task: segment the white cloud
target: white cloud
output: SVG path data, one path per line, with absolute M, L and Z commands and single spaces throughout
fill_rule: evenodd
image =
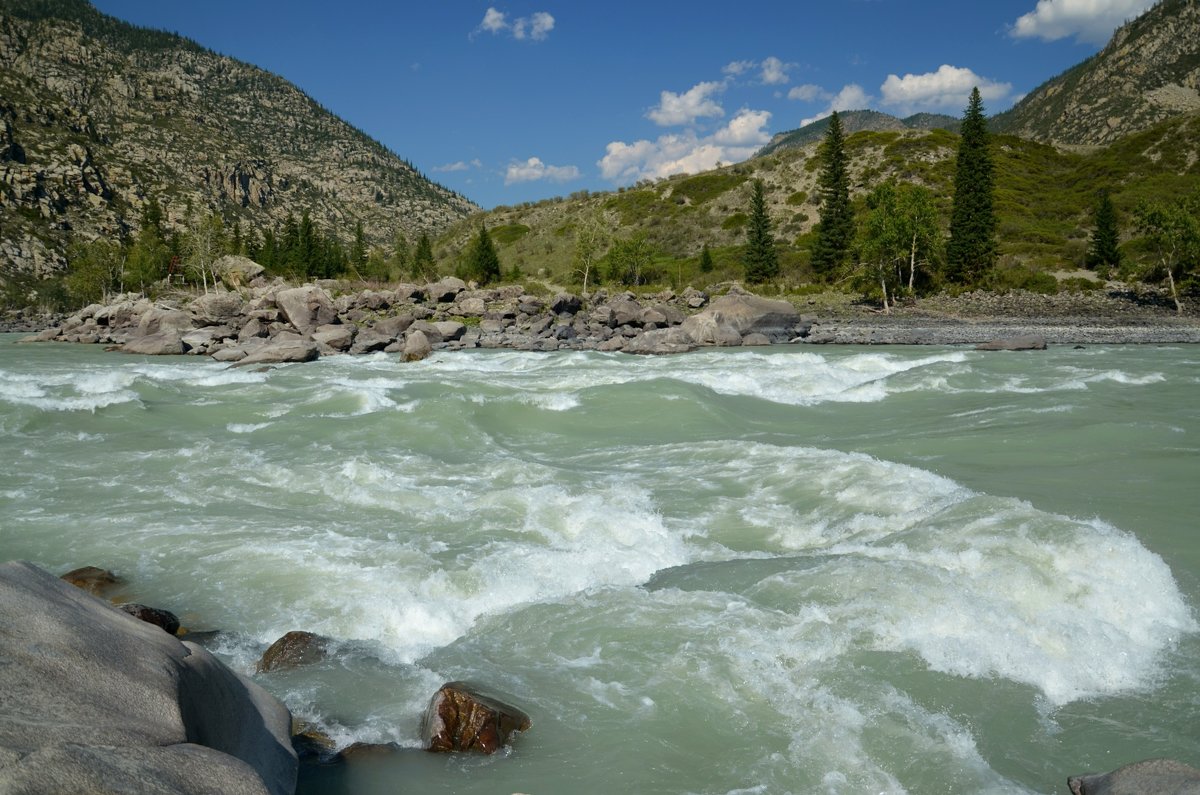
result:
M 778 57 L 771 56 L 763 60 L 761 67 L 761 79 L 764 84 L 769 85 L 778 85 L 787 83 L 789 79 L 786 72 L 792 65 L 784 63 Z
M 480 160 L 476 158 L 470 161 L 458 161 L 440 166 L 434 167 L 430 170 L 434 172 L 458 172 L 470 170 L 472 167 L 479 168 L 483 165 Z
M 689 124 L 702 117 L 719 117 L 724 115 L 724 111 L 718 103 L 710 98 L 724 89 L 724 82 L 701 82 L 682 94 L 677 94 L 665 90 L 661 92 L 659 105 L 647 112 L 646 116 L 660 126 L 669 126 Z
M 889 75 L 881 87 L 882 104 L 893 108 L 903 115 L 924 111 L 942 112 L 962 110 L 967 104 L 971 90 L 977 86 L 985 102 L 1006 99 L 1012 90 L 1012 84 L 990 80 L 974 73 L 971 69 L 942 65 L 937 71 L 918 75 L 910 74 L 900 77 L 894 74 Z
M 790 89 L 787 95 L 788 100 L 807 101 L 812 101 L 818 99 L 826 99 L 831 98 L 820 86 L 809 84 L 804 84 Z
M 735 61 L 728 64 L 722 68 L 722 73 L 731 76 L 739 76 L 755 68 L 758 64 L 754 61 L 745 60 L 741 61 Z
M 859 110 L 868 108 L 873 99 L 862 87 L 857 84 L 852 83 L 844 86 L 837 94 L 830 97 L 830 103 L 826 109 L 810 118 L 803 119 L 799 125 L 802 127 L 830 116 L 835 111 Z M 823 96 L 828 96 L 822 92 Z
M 509 21 L 507 14 L 489 6 L 478 27 L 471 33 L 471 38 L 484 31 L 495 35 L 507 32 L 515 39 L 520 40 L 530 39 L 536 41 L 544 41 L 555 26 L 555 18 L 550 14 L 543 11 Z
M 1038 0 L 1036 8 L 1018 18 L 1010 30 L 1010 35 L 1016 38 L 1039 38 L 1046 41 L 1052 41 L 1072 36 L 1078 41 L 1099 45 L 1106 43 L 1114 30 L 1124 22 L 1139 15 L 1154 4 L 1155 0 Z
M 771 139 L 766 127 L 772 117 L 770 112 L 742 109 L 727 124 L 709 136 L 701 136 L 691 130 L 682 133 L 663 135 L 654 141 L 638 140 L 631 144 L 620 141 L 608 143 L 605 156 L 598 162 L 603 178 L 618 184 L 628 184 L 644 178 L 656 178 L 682 173 L 693 173 L 714 168 L 720 163 L 740 162 L 750 157 Z
M 545 180 L 556 182 L 565 182 L 579 178 L 582 174 L 576 166 L 555 166 L 547 164 L 536 157 L 531 157 L 523 162 L 513 162 L 508 166 L 505 178 L 505 185 L 517 183 Z

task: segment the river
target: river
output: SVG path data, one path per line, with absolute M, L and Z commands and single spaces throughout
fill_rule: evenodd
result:
M 592 353 L 457 352 L 406 365 L 390 354 L 333 358 L 267 370 L 231 369 L 203 358 L 131 357 L 76 344 L 13 345 L 17 335 L 0 338 L 0 560 L 28 559 L 56 573 L 87 564 L 113 569 L 128 579 L 128 597 L 176 612 L 192 630 L 222 629 L 211 649 L 337 740 L 419 745 L 419 714 L 443 681 L 474 680 L 504 694 L 533 717 L 533 728 L 497 757 L 465 758 L 406 752 L 367 762 L 302 770 L 300 793 L 852 793 L 1065 792 L 1065 776 L 1163 755 L 1200 766 L 1200 348 L 1119 346 L 992 354 L 954 347 L 771 347 L 648 358 Z M 293 672 L 254 674 L 255 660 L 272 640 L 297 628 L 336 639 L 331 659 Z

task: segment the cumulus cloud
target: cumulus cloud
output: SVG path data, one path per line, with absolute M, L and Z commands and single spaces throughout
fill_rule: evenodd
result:
M 827 99 L 832 97 L 819 86 L 811 84 L 804 84 L 790 89 L 787 95 L 788 100 L 807 101 L 813 101 L 817 99 Z
M 881 103 L 904 115 L 922 111 L 943 112 L 961 110 L 967 103 L 972 89 L 977 86 L 984 100 L 993 102 L 1007 98 L 1012 90 L 1012 84 L 987 79 L 976 74 L 971 69 L 942 65 L 937 71 L 918 75 L 910 74 L 900 77 L 894 74 L 889 75 L 881 87 Z
M 763 60 L 761 67 L 761 79 L 764 84 L 769 85 L 778 85 L 787 83 L 789 79 L 786 73 L 791 66 L 785 63 L 776 57 L 771 56 Z
M 731 76 L 739 76 L 753 69 L 758 65 L 757 62 L 748 60 L 735 61 L 728 64 L 722 68 L 722 73 Z
M 565 182 L 579 178 L 582 174 L 576 166 L 555 166 L 544 163 L 540 158 L 530 157 L 527 161 L 510 163 L 506 172 L 505 185 L 543 180 L 555 182 Z
M 873 99 L 862 87 L 857 84 L 852 83 L 846 85 L 836 94 L 831 96 L 823 93 L 821 95 L 830 97 L 829 105 L 821 112 L 809 118 L 803 119 L 799 125 L 802 127 L 830 116 L 835 111 L 859 110 L 868 108 Z
M 701 136 L 694 130 L 661 136 L 654 141 L 640 140 L 630 143 L 615 141 L 607 144 L 605 156 L 598 162 L 602 177 L 618 184 L 629 184 L 645 178 L 657 178 L 682 173 L 693 173 L 714 168 L 720 163 L 732 163 L 747 159 L 771 139 L 767 127 L 771 117 L 771 112 L 742 109 L 726 124 L 711 135 Z
M 1103 45 L 1118 26 L 1142 13 L 1154 4 L 1155 0 L 1038 0 L 1035 9 L 1019 17 L 1010 29 L 1010 35 L 1016 38 L 1039 38 L 1047 42 L 1074 36 L 1078 42 Z
M 724 89 L 724 82 L 701 82 L 682 94 L 677 94 L 665 90 L 661 92 L 659 105 L 647 112 L 646 116 L 660 126 L 671 126 L 689 124 L 702 117 L 719 117 L 725 115 L 722 107 L 710 97 Z
M 547 12 L 536 12 L 527 17 L 516 18 L 510 21 L 507 14 L 493 7 L 488 7 L 482 20 L 477 28 L 472 32 L 471 37 L 483 32 L 499 35 L 507 32 L 513 38 L 519 40 L 530 39 L 536 41 L 544 41 L 555 27 L 555 18 Z

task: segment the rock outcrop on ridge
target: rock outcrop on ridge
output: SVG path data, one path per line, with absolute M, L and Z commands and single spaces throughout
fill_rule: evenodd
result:
M 8 793 L 84 792 L 96 795 L 131 792 L 180 795 L 219 792 L 229 795 L 284 795 L 294 791 L 298 764 L 289 740 L 290 716 L 283 704 L 249 680 L 234 673 L 199 646 L 177 640 L 158 627 L 145 623 L 28 563 L 12 562 L 0 566 L 0 705 L 0 791 Z

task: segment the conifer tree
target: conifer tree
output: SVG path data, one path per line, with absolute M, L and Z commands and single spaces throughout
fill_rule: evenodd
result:
M 1118 266 L 1120 262 L 1118 221 L 1115 208 L 1108 191 L 1102 191 L 1094 211 L 1095 228 L 1092 233 L 1085 261 L 1087 267 L 1093 270 Z
M 844 263 L 855 235 L 853 212 L 850 202 L 848 164 L 844 147 L 844 133 L 837 111 L 831 114 L 830 123 L 820 150 L 822 169 L 818 179 L 817 190 L 821 200 L 820 209 L 821 220 L 816 228 L 817 235 L 813 250 L 812 265 L 815 272 L 820 275 L 828 275 Z
M 744 262 L 746 282 L 761 283 L 778 277 L 779 269 L 778 260 L 769 216 L 766 207 L 763 184 L 761 180 L 755 180 L 753 187 L 747 241 L 743 258 Z
M 699 269 L 701 273 L 710 273 L 714 268 L 714 263 L 708 246 L 706 243 L 702 249 L 699 261 Z
M 412 272 L 414 277 L 430 279 L 436 277 L 436 268 L 432 246 L 426 233 L 422 233 L 418 241 L 412 261 Z
M 365 236 L 363 226 L 361 220 L 356 223 L 354 238 L 349 258 L 351 267 L 356 267 L 366 263 L 368 252 L 365 242 Z
M 961 136 L 957 155 L 953 202 L 950 223 L 950 238 L 947 248 L 947 278 L 963 285 L 977 283 L 993 269 L 997 256 L 996 223 L 993 206 L 994 182 L 994 168 L 990 150 L 990 139 L 980 93 L 976 86 L 972 92 L 961 126 Z
M 481 225 L 479 233 L 468 257 L 466 271 L 469 277 L 476 280 L 482 285 L 499 279 L 501 272 L 500 261 L 494 245 L 485 225 Z

